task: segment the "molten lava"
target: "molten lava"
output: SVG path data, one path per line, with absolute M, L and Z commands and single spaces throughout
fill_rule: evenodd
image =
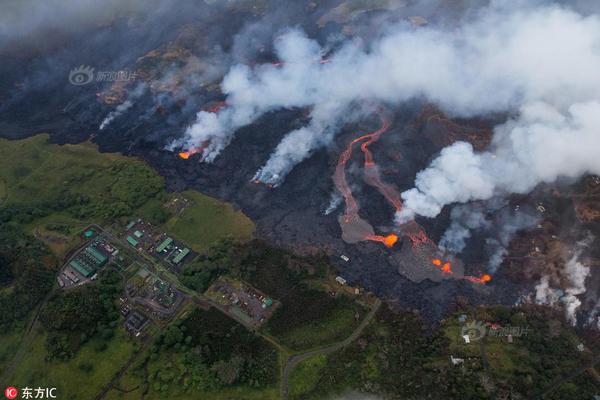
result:
M 374 235 L 370 235 L 365 238 L 368 240 L 375 241 L 383 243 L 386 247 L 390 248 L 393 247 L 398 240 L 398 236 L 395 234 L 391 234 L 387 236 Z
M 465 276 L 464 280 L 465 279 L 473 283 L 482 284 L 484 284 L 488 282 L 492 279 L 491 275 L 487 274 L 484 274 L 479 277 L 469 276 Z
M 445 262 L 447 263 L 444 263 L 441 269 L 442 272 L 445 273 L 450 274 L 452 273 L 451 264 L 449 262 Z
M 449 262 L 442 262 L 442 260 L 438 259 L 433 259 L 432 262 L 433 265 L 440 268 L 440 271 L 446 274 L 452 274 L 452 270 L 451 263 Z
M 185 151 L 179 152 L 178 155 L 181 158 L 186 160 L 188 159 L 195 154 L 200 153 L 198 152 L 202 151 L 202 148 L 192 148 L 192 149 Z
M 341 154 L 336 167 L 333 179 L 336 187 L 343 196 L 345 203 L 345 212 L 342 218 L 343 223 L 347 224 L 358 219 L 358 215 L 359 207 L 348 185 L 346 178 L 345 168 L 352 155 L 354 145 L 361 142 L 361 149 L 365 157 L 365 170 L 370 168 L 376 166 L 368 146 L 379 139 L 381 135 L 389 129 L 390 124 L 381 111 L 378 112 L 382 125 L 378 130 L 361 136 L 352 140 Z M 368 170 L 368 183 L 378 188 L 381 193 L 393 204 L 398 212 L 401 207 L 401 203 L 400 198 L 393 187 L 384 184 L 381 180 L 377 169 Z M 387 236 L 371 235 L 364 236 L 364 240 L 371 240 L 380 242 L 389 247 L 393 247 L 398 239 L 398 235 L 392 234 Z

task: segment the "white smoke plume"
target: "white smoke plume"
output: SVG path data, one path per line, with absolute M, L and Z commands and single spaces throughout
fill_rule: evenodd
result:
M 494 274 L 502 262 L 512 239 L 517 232 L 535 226 L 541 219 L 528 207 L 521 207 L 514 210 L 507 206 L 507 202 L 500 199 L 493 199 L 489 201 L 456 205 L 451 212 L 451 223 L 440 240 L 439 247 L 443 250 L 458 253 L 463 251 L 473 231 L 478 231 L 480 236 L 486 237 L 486 243 L 485 250 L 488 255 L 487 270 Z
M 564 307 L 567 320 L 573 326 L 577 325 L 577 312 L 581 304 L 581 300 L 577 297 L 586 291 L 585 281 L 590 274 L 590 268 L 579 261 L 581 252 L 579 249 L 565 264 L 564 268 L 561 272 L 567 283 L 564 291 L 550 287 L 550 280 L 548 276 L 543 276 L 536 288 L 536 303 L 541 304 L 553 305 L 560 301 Z
M 123 114 L 133 106 L 135 100 L 139 98 L 143 94 L 146 89 L 146 84 L 139 84 L 134 90 L 129 93 L 128 98 L 124 102 L 120 104 L 112 111 L 105 117 L 99 126 L 99 130 L 103 130 L 115 119 Z
M 515 115 L 511 121 L 497 128 L 493 150 L 477 155 L 468 143 L 457 143 L 443 151 L 430 167 L 418 175 L 415 188 L 403 193 L 406 205 L 399 219 L 406 220 L 417 214 L 433 217 L 447 204 L 491 197 L 500 192 L 527 192 L 538 183 L 552 181 L 561 176 L 578 176 L 586 172 L 600 172 L 600 159 L 596 154 L 600 141 L 595 129 L 600 121 L 600 23 L 597 15 L 584 16 L 565 7 L 554 5 L 523 6 L 517 7 L 494 5 L 475 13 L 473 18 L 452 30 L 431 26 L 416 28 L 407 23 L 389 27 L 387 33 L 369 45 L 361 46 L 353 42 L 340 47 L 325 63 L 320 62 L 325 51 L 298 30 L 288 31 L 274 45 L 282 65 L 234 66 L 221 84 L 230 107 L 215 115 L 201 111 L 182 139 L 170 146 L 194 147 L 209 141 L 203 155 L 209 163 L 228 145 L 237 129 L 271 110 L 296 107 L 323 108 L 325 104 L 343 111 L 350 103 L 372 100 L 395 104 L 417 98 L 433 103 L 452 116 L 473 116 L 506 111 Z M 317 148 L 327 144 L 337 129 L 336 123 L 312 121 L 305 130 L 293 132 L 259 172 L 258 177 L 276 177 L 279 183 L 291 168 Z

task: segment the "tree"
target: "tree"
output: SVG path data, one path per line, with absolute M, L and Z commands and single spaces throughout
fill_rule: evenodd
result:
M 239 379 L 242 368 L 244 363 L 244 359 L 238 355 L 234 355 L 229 361 L 224 361 L 222 360 L 217 362 L 212 365 L 211 370 L 215 372 L 218 379 L 225 385 L 230 385 L 234 383 Z

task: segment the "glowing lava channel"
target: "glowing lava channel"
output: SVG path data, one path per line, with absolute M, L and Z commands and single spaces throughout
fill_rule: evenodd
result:
M 367 232 L 371 228 L 366 221 L 361 220 L 358 214 L 359 208 L 355 199 L 347 182 L 345 168 L 352 155 L 354 144 L 361 143 L 361 150 L 364 154 L 365 160 L 364 166 L 367 173 L 367 180 L 370 185 L 374 186 L 393 204 L 398 212 L 401 208 L 401 203 L 399 195 L 394 188 L 382 182 L 371 152 L 368 147 L 379 139 L 383 133 L 389 130 L 390 123 L 379 109 L 378 114 L 381 120 L 381 127 L 375 131 L 361 136 L 352 140 L 341 154 L 335 169 L 333 180 L 335 184 L 345 201 L 345 211 L 340 223 L 344 224 L 355 224 L 355 228 L 361 230 L 361 240 L 369 240 L 379 242 L 390 248 L 394 246 L 398 239 L 397 234 L 392 234 L 385 236 L 371 234 Z

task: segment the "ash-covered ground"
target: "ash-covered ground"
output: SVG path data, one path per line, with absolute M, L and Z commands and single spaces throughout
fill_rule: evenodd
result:
M 457 301 L 513 304 L 518 301 L 534 301 L 541 278 L 549 275 L 548 288 L 571 288 L 563 265 L 576 253 L 591 265 L 598 265 L 596 234 L 600 231 L 597 197 L 600 183 L 593 177 L 541 186 L 528 195 L 506 197 L 501 204 L 482 204 L 467 212 L 485 216 L 490 222 L 475 228 L 458 255 L 445 254 L 437 248 L 452 221 L 460 221 L 447 206 L 436 218 L 415 218 L 434 245 L 416 246 L 404 235 L 391 249 L 373 240 L 350 244 L 343 240 L 339 220 L 345 206 L 343 200 L 331 208 L 332 200 L 340 196 L 332 178 L 341 153 L 354 138 L 378 128 L 375 115 L 344 125 L 328 146 L 318 149 L 293 168 L 280 186 L 270 187 L 252 180 L 287 133 L 308 123 L 308 107 L 291 106 L 267 112 L 255 121 L 238 129 L 231 142 L 212 163 L 202 163 L 200 153 L 185 159 L 165 148 L 192 124 L 198 111 L 210 109 L 226 98 L 218 85 L 233 64 L 253 65 L 278 62 L 272 45 L 287 27 L 299 27 L 331 52 L 348 40 L 368 41 L 381 34 L 381 24 L 402 22 L 414 26 L 456 24 L 488 2 L 387 1 L 375 6 L 360 1 L 294 2 L 177 2 L 177 6 L 158 1 L 133 3 L 97 20 L 77 9 L 65 17 L 84 22 L 69 29 L 43 25 L 2 41 L 3 62 L 0 68 L 0 136 L 16 139 L 47 131 L 56 143 L 80 142 L 91 138 L 104 151 L 138 156 L 151 164 L 165 179 L 170 190 L 178 191 L 192 188 L 235 204 L 256 222 L 260 238 L 300 253 L 326 253 L 351 285 L 360 285 L 398 306 L 417 309 L 433 322 L 451 310 Z M 387 107 L 391 128 L 370 146 L 383 181 L 401 192 L 413 188 L 416 174 L 428 166 L 444 147 L 459 141 L 469 142 L 479 152 L 489 147 L 494 126 L 510 117 L 510 113 L 491 113 L 479 118 L 451 118 L 422 98 Z M 361 152 L 357 147 L 346 167 L 347 180 L 364 218 L 379 236 L 399 232 L 394 220 L 395 210 L 378 190 L 364 181 Z M 71 70 L 80 66 L 94 68 L 94 80 L 81 86 L 69 82 Z M 430 261 L 439 257 L 452 258 L 453 275 L 444 274 Z M 579 312 L 594 316 L 597 296 L 587 293 Z M 493 262 L 493 281 L 483 284 L 464 278 L 488 273 Z M 98 80 L 99 72 L 123 71 L 122 78 Z M 533 219 L 524 225 L 517 216 L 524 212 Z M 590 274 L 589 287 L 600 286 L 597 276 Z

